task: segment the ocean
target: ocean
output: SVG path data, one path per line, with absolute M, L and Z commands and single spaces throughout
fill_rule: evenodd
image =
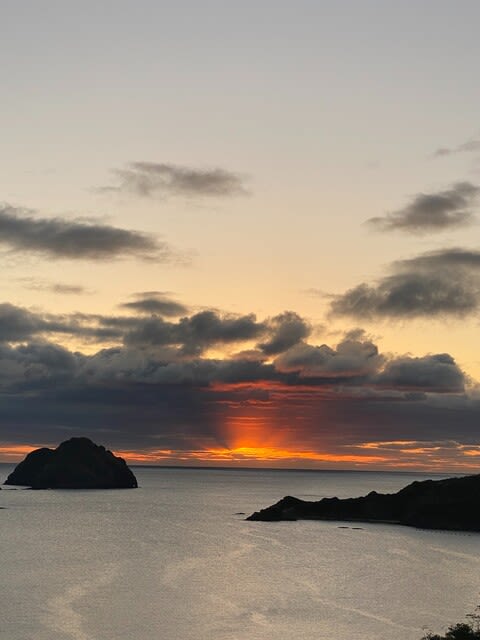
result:
M 140 489 L 111 491 L 27 491 L 6 489 L 0 490 L 0 548 L 0 640 L 264 640 L 419 640 L 427 628 L 439 632 L 474 610 L 479 601 L 480 579 L 480 534 L 420 530 L 392 525 L 309 521 L 270 523 L 244 521 L 246 515 L 289 495 L 315 500 L 327 496 L 359 496 L 372 490 L 394 492 L 414 480 L 446 476 L 382 472 L 335 472 L 158 468 L 134 468 Z M 1 483 L 13 467 L 0 464 Z

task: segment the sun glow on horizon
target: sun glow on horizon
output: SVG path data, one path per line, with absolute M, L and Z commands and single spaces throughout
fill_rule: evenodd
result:
M 32 451 L 39 448 L 39 445 L 0 445 L 0 458 L 5 458 L 4 462 L 16 462 L 21 460 Z

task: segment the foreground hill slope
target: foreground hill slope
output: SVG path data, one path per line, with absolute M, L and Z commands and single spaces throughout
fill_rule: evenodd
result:
M 137 487 L 137 481 L 133 473 L 122 458 L 116 456 L 102 446 L 97 445 L 87 438 L 72 438 L 62 443 L 54 450 L 46 448 L 38 449 L 29 453 L 7 478 L 5 485 L 21 485 L 31 487 L 35 489 L 96 489 L 133 488 Z
M 480 475 L 439 480 L 416 481 L 394 494 L 381 494 L 374 491 L 363 497 L 345 499 L 327 498 L 313 502 L 287 496 L 275 504 L 252 514 L 246 520 L 263 521 L 275 521 L 305 519 L 386 522 L 431 529 L 480 531 Z

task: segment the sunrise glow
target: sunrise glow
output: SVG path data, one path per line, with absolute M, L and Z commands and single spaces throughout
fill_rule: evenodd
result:
M 14 462 L 23 459 L 26 455 L 38 447 L 34 445 L 0 445 L 0 454 L 1 458 L 6 462 L 12 461 Z

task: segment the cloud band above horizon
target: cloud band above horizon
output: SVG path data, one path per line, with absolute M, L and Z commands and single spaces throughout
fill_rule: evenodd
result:
M 32 442 L 55 443 L 77 432 L 107 443 L 108 447 L 128 451 L 140 460 L 201 463 L 218 462 L 315 465 L 320 464 L 403 464 L 415 466 L 414 446 L 378 445 L 382 453 L 371 451 L 381 442 L 422 441 L 427 450 L 432 439 L 458 443 L 456 448 L 448 445 L 450 466 L 472 464 L 473 457 L 463 452 L 476 447 L 480 403 L 463 371 L 448 352 L 417 357 L 381 353 L 375 343 L 362 331 L 349 332 L 334 346 L 309 342 L 310 324 L 292 311 L 259 321 L 253 314 L 238 316 L 210 311 L 191 313 L 173 321 L 154 314 L 145 318 L 145 310 L 128 307 L 134 315 L 109 316 L 41 314 L 6 303 L 0 306 L 0 419 L 4 443 L 18 447 Z M 90 355 L 71 350 L 61 342 L 72 336 L 97 340 L 99 349 Z M 445 460 L 432 449 L 427 457 L 431 467 Z M 227 350 L 222 358 L 207 355 L 210 348 Z M 105 340 L 118 346 L 103 347 Z M 455 412 L 455 423 L 450 422 L 450 413 Z

